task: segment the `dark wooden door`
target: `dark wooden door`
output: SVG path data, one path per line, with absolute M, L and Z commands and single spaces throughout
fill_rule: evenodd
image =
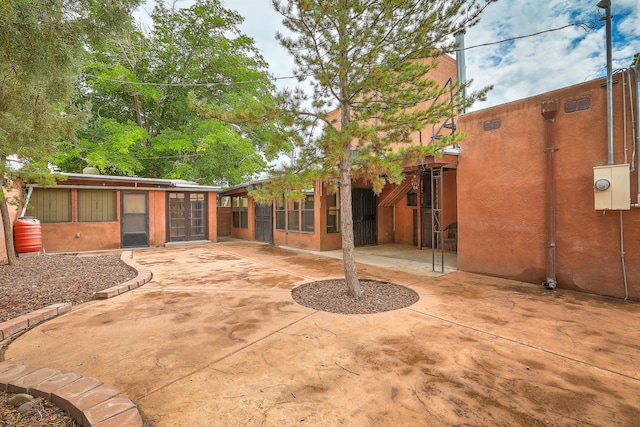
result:
M 273 208 L 272 204 L 259 204 L 255 203 L 255 231 L 256 235 L 255 240 L 268 243 L 273 243 Z
M 148 193 L 144 192 L 122 192 L 121 209 L 121 245 L 123 248 L 140 247 L 145 247 L 149 246 L 149 224 L 148 201 Z
M 433 235 L 433 231 L 432 229 L 433 225 L 432 210 L 430 209 L 422 209 L 422 247 L 432 247 Z
M 377 209 L 376 200 L 376 196 L 372 190 L 362 189 L 352 189 L 352 196 L 353 221 L 354 231 L 354 242 L 355 246 L 373 245 L 377 244 L 377 224 L 376 213 Z
M 168 212 L 167 219 L 168 223 L 167 232 L 167 242 L 187 241 L 204 240 L 208 239 L 207 226 L 207 197 L 206 193 L 197 193 L 171 192 L 167 194 L 168 200 Z

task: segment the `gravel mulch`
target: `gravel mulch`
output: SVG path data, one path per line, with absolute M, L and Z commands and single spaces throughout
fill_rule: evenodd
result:
M 119 256 L 111 255 L 89 256 L 61 255 L 20 256 L 16 266 L 0 265 L 0 322 L 6 321 L 52 304 L 63 303 L 79 304 L 93 299 L 96 292 L 121 284 L 137 276 L 137 272 L 121 261 Z M 64 410 L 41 398 L 34 399 L 30 408 L 21 412 L 18 408 L 8 402 L 12 395 L 3 391 L 0 395 L 0 426 L 31 427 L 74 427 L 78 426 Z
M 0 322 L 6 321 L 52 304 L 63 303 L 79 304 L 91 300 L 96 292 L 121 284 L 135 277 L 137 273 L 120 260 L 120 256 L 110 255 L 88 256 L 62 255 L 21 256 L 16 266 L 0 265 Z
M 15 395 L 7 392 L 0 392 L 0 426 L 25 427 L 74 427 L 79 426 L 68 415 L 65 411 L 47 401 L 41 398 L 34 398 L 28 402 L 29 404 L 25 406 L 20 406 L 21 400 L 16 405 L 9 402 Z
M 321 311 L 343 314 L 371 314 L 395 310 L 410 306 L 419 300 L 418 293 L 406 287 L 392 283 L 361 279 L 360 284 L 363 295 L 358 299 L 354 298 L 349 292 L 344 278 L 334 280 L 327 280 L 314 282 L 302 285 L 292 290 L 292 298 L 301 305 Z

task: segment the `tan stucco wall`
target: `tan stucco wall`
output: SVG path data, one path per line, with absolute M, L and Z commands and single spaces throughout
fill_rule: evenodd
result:
M 163 191 L 148 191 L 149 215 L 149 246 L 156 246 L 166 243 L 167 239 L 167 218 L 166 214 L 167 204 L 167 193 Z M 118 218 L 121 218 L 119 211 Z M 118 206 L 120 210 L 120 202 Z
M 249 196 L 248 199 L 248 228 L 239 228 L 233 227 L 233 221 L 231 227 L 231 237 L 251 241 L 255 240 L 255 200 Z M 246 192 L 243 193 L 246 195 Z
M 393 206 L 385 207 L 387 206 L 378 206 L 377 211 L 377 236 L 378 244 L 393 243 L 395 238 L 393 228 L 394 215 L 393 210 Z
M 231 207 L 217 207 L 217 213 L 216 217 L 217 223 L 217 236 L 231 236 L 232 221 L 231 212 Z
M 542 102 L 557 99 L 559 111 L 553 125 L 556 144 L 555 160 L 557 277 L 559 287 L 619 297 L 624 296 L 620 246 L 620 212 L 594 210 L 593 167 L 607 163 L 606 88 L 601 87 L 601 79 L 465 115 L 459 120 L 460 130 L 470 135 L 463 143 L 458 172 L 458 206 L 459 228 L 458 265 L 459 269 L 538 283 L 545 281 L 546 224 L 545 215 L 545 121 L 541 114 Z M 630 296 L 640 299 L 640 208 L 623 212 L 626 245 L 625 254 Z M 615 163 L 623 163 L 622 118 L 622 84 L 614 84 Z M 588 97 L 591 105 L 588 110 L 564 113 L 565 102 Z M 637 171 L 631 174 L 631 202 L 637 202 Z M 501 128 L 484 132 L 483 122 L 501 119 Z M 631 123 L 627 116 L 628 135 L 631 135 Z
M 428 78 L 437 82 L 440 87 L 444 87 L 450 78 L 454 84 L 457 82 L 457 63 L 455 59 L 448 55 L 443 55 L 437 59 L 437 67 L 430 70 L 427 75 Z M 410 137 L 412 144 L 419 144 L 428 145 L 431 139 L 433 130 L 432 125 L 428 125 L 419 132 L 412 133 Z M 340 129 L 340 109 L 332 110 L 328 115 L 328 120 L 335 121 L 336 128 Z M 425 110 L 430 107 L 432 100 L 418 103 L 413 110 Z M 397 151 L 400 148 L 408 146 L 404 143 L 395 143 L 392 148 Z M 438 123 L 436 130 L 441 126 Z M 373 119 L 368 123 L 373 124 Z M 444 134 L 450 133 L 447 130 Z
M 208 216 L 207 220 L 208 224 L 208 239 L 212 242 L 216 242 L 218 241 L 217 204 L 217 197 L 216 193 L 208 193 Z
M 120 224 L 118 220 L 111 222 L 76 222 L 54 223 L 41 223 L 42 233 L 43 249 L 47 252 L 71 252 L 120 248 Z

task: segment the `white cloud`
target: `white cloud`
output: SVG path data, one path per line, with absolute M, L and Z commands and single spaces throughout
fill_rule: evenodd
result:
M 465 42 L 467 47 L 535 33 L 579 22 L 591 22 L 599 27 L 588 32 L 578 27 L 571 27 L 505 43 L 466 50 L 467 78 L 474 80 L 471 90 L 476 90 L 488 85 L 494 85 L 494 90 L 490 92 L 486 102 L 476 104 L 473 109 L 483 108 L 531 96 L 603 76 L 606 69 L 606 45 L 604 23 L 598 20 L 605 12 L 596 7 L 597 0 L 584 1 L 566 0 L 502 0 L 487 6 L 479 24 L 468 30 Z M 294 65 L 292 59 L 275 39 L 275 32 L 282 29 L 282 17 L 272 9 L 271 0 L 225 0 L 225 7 L 235 10 L 245 17 L 241 30 L 253 39 L 269 64 L 271 73 L 276 77 L 291 76 Z M 613 0 L 612 5 L 614 36 L 613 69 L 628 67 L 634 54 L 640 51 L 640 37 L 639 0 Z M 277 83 L 280 88 L 295 86 L 296 80 L 281 80 Z M 146 9 L 151 12 L 153 0 L 149 0 Z M 179 4 L 186 7 L 193 2 L 186 0 Z
M 466 46 L 470 46 L 539 32 L 579 22 L 589 22 L 599 26 L 588 32 L 579 27 L 571 27 L 526 38 L 503 44 L 471 49 L 466 52 L 467 77 L 474 80 L 472 88 L 480 88 L 493 83 L 495 89 L 488 94 L 487 101 L 475 105 L 474 110 L 535 95 L 595 78 L 604 74 L 606 69 L 606 44 L 604 23 L 597 19 L 605 12 L 596 7 L 596 1 L 588 4 L 567 0 L 553 0 L 545 2 L 536 2 L 529 0 L 511 0 L 492 4 L 487 9 L 479 24 L 467 32 Z M 640 50 L 638 43 L 638 0 L 617 0 L 612 8 L 614 30 L 613 69 L 629 66 L 633 53 Z

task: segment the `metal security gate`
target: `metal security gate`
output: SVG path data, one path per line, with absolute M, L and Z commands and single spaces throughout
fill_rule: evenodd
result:
M 145 247 L 149 246 L 149 226 L 148 203 L 148 193 L 144 192 L 122 192 L 121 211 L 121 248 L 141 247 Z
M 268 243 L 273 243 L 273 208 L 272 204 L 259 204 L 255 203 L 255 234 L 256 232 L 255 240 Z
M 376 213 L 377 209 L 376 200 L 376 196 L 372 190 L 360 189 L 352 189 L 352 199 L 354 242 L 355 246 L 377 245 L 377 224 Z
M 167 194 L 168 200 L 168 211 L 167 219 L 168 223 L 167 230 L 168 235 L 166 241 L 170 242 L 204 240 L 208 239 L 207 226 L 208 211 L 207 206 L 207 195 L 204 193 L 174 193 L 172 192 Z

